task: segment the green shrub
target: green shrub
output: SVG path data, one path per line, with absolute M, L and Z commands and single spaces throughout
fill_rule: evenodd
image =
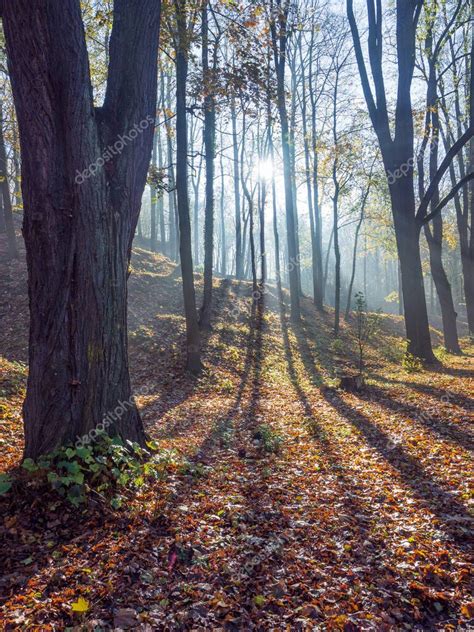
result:
M 156 448 L 152 442 L 148 444 L 149 450 L 129 441 L 124 442 L 118 437 L 113 438 L 103 435 L 94 443 L 83 447 L 63 446 L 35 461 L 26 458 L 21 466 L 29 473 L 29 482 L 39 486 L 45 484 L 69 503 L 76 507 L 86 503 L 92 492 L 107 501 L 113 508 L 118 509 L 122 503 L 122 493 L 127 489 L 140 489 L 151 479 L 161 478 L 165 474 L 166 462 L 157 454 L 150 453 Z
M 12 486 L 12 482 L 10 476 L 7 474 L 0 473 L 0 496 L 4 495 L 10 490 Z
M 363 377 L 365 370 L 365 351 L 367 346 L 376 335 L 380 327 L 380 322 L 381 316 L 380 311 L 373 313 L 369 312 L 364 294 L 360 292 L 355 293 L 356 309 L 356 335 L 358 350 L 358 365 L 359 375 Z
M 331 342 L 331 350 L 335 353 L 342 353 L 346 350 L 346 346 L 344 342 L 339 338 L 337 338 Z
M 269 426 L 265 424 L 260 424 L 256 429 L 253 435 L 254 440 L 259 442 L 261 448 L 264 452 L 271 453 L 279 453 L 283 439 L 280 435 L 279 435 Z
M 422 371 L 423 367 L 422 361 L 418 358 L 409 352 L 407 350 L 402 361 L 402 365 L 405 370 L 409 373 L 416 373 Z

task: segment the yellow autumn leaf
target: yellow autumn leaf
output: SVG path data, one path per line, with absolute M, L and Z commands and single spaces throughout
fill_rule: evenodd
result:
M 81 597 L 79 597 L 77 601 L 78 602 L 73 602 L 71 605 L 73 612 L 83 613 L 88 611 L 89 609 L 89 605 L 88 601 Z

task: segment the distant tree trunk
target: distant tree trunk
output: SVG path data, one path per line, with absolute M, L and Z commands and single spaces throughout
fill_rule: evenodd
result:
M 199 373 L 202 368 L 200 357 L 200 336 L 197 316 L 193 269 L 190 215 L 188 191 L 188 167 L 187 163 L 188 151 L 187 117 L 186 112 L 186 90 L 188 71 L 188 41 L 189 37 L 186 22 L 186 0 L 175 0 L 178 44 L 176 54 L 176 146 L 177 150 L 176 163 L 176 181 L 178 204 L 179 226 L 180 252 L 187 340 L 187 370 L 195 374 Z
M 243 273 L 242 276 L 243 279 L 249 279 L 250 259 L 248 253 L 247 234 L 248 230 L 249 218 L 249 213 L 245 214 L 245 204 L 244 201 L 242 205 L 243 221 L 242 244 Z
M 334 176 L 337 167 L 334 167 L 333 172 L 333 176 L 335 187 L 333 202 L 333 234 L 334 244 L 335 266 L 335 301 L 334 324 L 334 335 L 337 337 L 339 333 L 340 325 L 340 305 L 341 283 L 341 259 L 339 241 L 338 216 L 338 202 L 340 189 L 336 174 Z
M 291 61 L 288 65 L 290 70 L 291 82 L 290 100 L 289 141 L 292 185 L 293 205 L 295 228 L 296 256 L 294 265 L 297 271 L 299 294 L 303 297 L 301 281 L 300 258 L 299 227 L 299 222 L 297 198 L 296 177 L 296 106 L 297 84 L 296 61 L 296 55 L 292 55 Z M 297 40 L 301 41 L 301 31 L 297 31 Z
M 278 218 L 276 192 L 276 187 L 275 170 L 273 167 L 271 180 L 272 192 L 272 212 L 275 259 L 275 271 L 278 296 L 280 304 L 281 306 L 283 303 L 280 262 L 280 245 L 278 229 Z M 272 165 L 274 165 L 275 156 L 274 147 L 272 122 L 271 111 L 271 103 L 270 96 L 268 93 L 267 98 L 267 115 L 268 137 L 269 153 Z M 268 65 L 268 77 L 269 75 L 269 63 Z
M 20 185 L 21 181 L 21 172 L 19 155 L 18 142 L 17 129 L 15 121 L 13 124 L 13 145 L 12 150 L 13 154 L 14 176 L 14 187 L 15 207 L 18 209 L 22 208 L 23 204 L 22 202 L 21 187 Z
M 200 262 L 200 256 L 199 252 L 200 246 L 199 220 L 200 200 L 199 194 L 200 190 L 201 163 L 198 168 L 198 174 L 197 181 L 194 187 L 194 208 L 193 217 L 194 215 L 193 228 L 194 252 L 194 258 L 197 267 Z
M 340 191 L 340 183 L 338 177 L 338 169 L 339 163 L 338 159 L 339 151 L 339 146 L 337 131 L 337 111 L 338 95 L 339 73 L 339 68 L 336 68 L 336 75 L 333 96 L 333 118 L 332 122 L 333 126 L 334 156 L 332 172 L 332 178 L 334 187 L 333 204 L 333 232 L 334 244 L 335 266 L 335 301 L 334 324 L 334 334 L 337 338 L 339 334 L 340 324 L 341 281 L 341 258 L 339 242 L 338 210 Z
M 4 136 L 3 102 L 0 99 L 0 180 L 1 178 L 0 186 L 1 194 L 3 201 L 3 212 L 4 222 L 7 239 L 8 254 L 9 258 L 18 258 L 18 252 L 14 224 L 10 190 L 8 178 L 8 170 L 7 157 Z
M 300 296 L 297 249 L 295 211 L 294 207 L 293 184 L 289 138 L 289 129 L 286 102 L 285 71 L 287 48 L 287 26 L 289 3 L 285 3 L 285 7 L 280 9 L 279 22 L 279 30 L 277 34 L 276 17 L 273 10 L 273 17 L 270 24 L 271 28 L 273 49 L 277 79 L 277 99 L 281 130 L 285 191 L 287 238 L 288 262 L 288 271 L 290 291 L 290 317 L 293 322 L 299 322 L 301 317 L 300 306 Z
M 371 184 L 370 180 L 362 199 L 360 216 L 356 227 L 353 252 L 351 276 L 348 291 L 347 301 L 345 313 L 345 320 L 348 320 L 351 308 L 353 287 L 355 278 L 356 270 L 357 256 L 359 237 L 360 231 L 364 220 L 365 208 L 370 189 Z
M 310 52 L 309 83 L 309 92 L 311 103 L 311 149 L 313 158 L 312 165 L 313 212 L 314 216 L 314 230 L 315 248 L 313 266 L 313 274 L 315 278 L 314 288 L 315 292 L 314 299 L 314 304 L 322 311 L 324 302 L 323 270 L 322 229 L 322 222 L 319 195 L 319 166 L 317 140 L 317 108 L 316 87 L 313 83 L 313 56 Z M 310 48 L 312 52 L 314 45 L 315 29 L 312 29 Z
M 234 179 L 235 220 L 236 242 L 236 278 L 240 280 L 243 276 L 243 259 L 242 238 L 241 215 L 240 183 L 239 164 L 239 154 L 237 132 L 237 118 L 235 101 L 235 97 L 231 96 L 231 113 L 232 131 L 233 153 Z
M 158 189 L 150 182 L 150 249 L 153 253 L 157 251 L 157 209 Z M 157 152 L 158 134 L 156 130 L 153 141 L 152 160 L 153 173 L 156 174 L 157 166 Z
M 103 107 L 94 109 L 84 29 L 79 0 L 51 0 L 47 2 L 22 0 L 4 5 L 3 20 L 22 149 L 22 182 L 24 201 L 24 234 L 27 256 L 30 316 L 29 374 L 24 408 L 25 456 L 34 458 L 61 445 L 100 429 L 106 415 L 121 405 L 122 413 L 106 431 L 143 444 L 145 437 L 139 414 L 131 396 L 127 354 L 127 278 L 131 249 L 151 155 L 155 112 L 160 2 L 145 0 L 133 3 L 123 0 L 115 0 L 107 86 Z M 121 136 L 121 151 L 98 164 L 107 147 L 117 144 Z M 32 80 L 43 89 L 32 90 Z
M 168 163 L 168 183 L 169 187 L 168 194 L 168 210 L 169 232 L 169 257 L 174 261 L 178 261 L 178 232 L 176 222 L 177 211 L 176 206 L 176 185 L 175 172 L 173 163 L 174 159 L 173 144 L 173 133 L 168 119 L 166 118 L 167 155 Z M 167 96 L 167 107 L 171 111 L 171 75 L 169 74 L 167 78 L 166 92 Z
M 248 204 L 249 210 L 248 216 L 249 220 L 249 253 L 250 257 L 249 262 L 252 275 L 253 289 L 255 292 L 257 289 L 257 284 L 256 261 L 255 252 L 254 229 L 254 193 L 249 191 L 244 173 L 245 134 L 246 129 L 245 120 L 245 112 L 244 110 L 243 121 L 243 134 L 242 143 L 241 162 L 240 169 L 242 177 L 242 186 L 244 194 Z
M 249 236 L 250 244 L 250 258 L 252 277 L 252 281 L 253 291 L 256 292 L 258 287 L 257 282 L 256 257 L 255 247 L 254 228 L 254 222 L 253 201 L 252 201 L 249 208 L 250 220 L 250 232 Z
M 334 237 L 334 225 L 331 231 L 331 232 L 327 250 L 326 254 L 324 271 L 323 282 L 323 293 L 327 292 L 326 291 L 328 277 L 329 261 L 331 251 Z
M 220 201 L 220 211 L 221 233 L 221 245 L 222 249 L 221 266 L 221 275 L 225 277 L 227 272 L 227 253 L 225 221 L 225 217 L 224 213 L 225 209 L 225 202 L 224 179 L 225 175 L 224 172 L 223 153 L 222 149 L 224 145 L 223 146 L 222 134 L 221 137 L 221 145 L 220 166 L 221 178 Z
M 259 208 L 260 242 L 261 264 L 261 272 L 260 281 L 262 285 L 266 282 L 267 272 L 265 242 L 265 209 L 267 198 L 267 190 L 265 182 L 259 182 Z
M 442 217 L 440 213 L 432 220 L 432 231 L 428 223 L 423 226 L 429 249 L 431 272 L 440 303 L 442 317 L 445 347 L 448 352 L 461 353 L 458 338 L 456 321 L 457 315 L 454 306 L 451 288 L 443 263 L 442 256 L 443 224 Z M 440 125 L 438 108 L 439 106 L 437 90 L 437 73 L 436 69 L 437 55 L 433 53 L 433 25 L 431 20 L 425 40 L 425 49 L 428 54 L 428 66 L 429 72 L 427 84 L 427 97 L 425 121 L 425 135 L 418 161 L 420 200 L 424 194 L 424 169 L 423 160 L 429 137 L 431 136 L 429 161 L 430 179 L 434 180 L 438 167 L 438 152 L 440 132 Z M 431 202 L 431 210 L 435 209 L 439 203 L 440 199 L 438 186 L 436 186 Z
M 305 75 L 303 57 L 303 52 L 300 37 L 299 44 L 300 62 L 302 70 L 302 94 L 301 111 L 303 131 L 303 139 L 305 163 L 305 173 L 307 189 L 308 213 L 309 213 L 312 261 L 313 300 L 315 305 L 320 309 L 322 308 L 322 298 L 320 288 L 320 282 L 318 266 L 318 248 L 313 206 L 314 201 L 313 196 L 311 160 L 310 155 L 310 139 L 308 134 L 307 115 L 306 79 Z M 314 160 L 316 160 L 316 152 L 313 148 Z M 310 76 L 312 66 L 310 64 Z
M 474 180 L 471 179 L 469 186 L 469 205 L 470 227 L 469 245 L 466 251 L 466 268 L 467 274 L 465 278 L 465 290 L 469 328 L 471 336 L 474 336 Z M 471 25 L 471 42 L 470 65 L 470 80 L 469 93 L 471 97 L 469 101 L 470 106 L 469 115 L 470 127 L 474 129 L 474 33 L 474 29 Z M 470 139 L 469 150 L 469 173 L 474 172 L 474 137 Z M 474 20 L 474 4 L 471 2 L 471 24 Z
M 200 153 L 199 164 L 197 168 L 197 175 L 195 175 L 194 155 L 194 151 L 192 151 L 193 159 L 192 157 L 193 174 L 192 181 L 194 197 L 193 212 L 193 235 L 194 249 L 193 253 L 195 265 L 198 266 L 200 261 L 200 255 L 199 251 L 200 245 L 199 219 L 200 201 L 200 188 L 202 169 L 202 150 Z
M 258 183 L 258 205 L 259 227 L 260 267 L 260 283 L 263 288 L 267 278 L 267 265 L 265 239 L 265 209 L 267 202 L 267 183 L 265 175 L 259 172 Z M 257 138 L 259 166 L 261 165 L 263 160 L 268 158 L 267 148 L 265 148 L 267 137 L 265 134 L 264 139 L 260 140 L 260 126 L 258 126 L 257 132 L 258 140 Z
M 204 279 L 203 302 L 200 312 L 199 325 L 204 329 L 211 329 L 211 323 L 213 276 L 214 240 L 214 187 L 215 165 L 216 119 L 214 99 L 212 92 L 213 88 L 209 65 L 208 0 L 204 0 L 202 6 L 202 48 L 203 82 L 205 91 L 204 102 L 204 144 L 205 154 L 206 188 L 204 244 L 205 255 L 204 260 Z
M 166 254 L 167 252 L 167 238 L 165 226 L 164 209 L 164 193 L 162 189 L 159 193 L 157 202 L 158 210 L 158 219 L 161 253 Z M 163 167 L 163 152 L 161 134 L 161 123 L 159 115 L 157 118 L 157 124 L 155 132 L 157 136 L 156 142 L 157 142 L 158 163 L 158 167 L 161 171 Z
M 455 310 L 450 284 L 445 271 L 442 260 L 442 241 L 443 227 L 441 214 L 437 216 L 433 221 L 433 233 L 427 223 L 424 227 L 425 235 L 429 246 L 430 264 L 432 276 L 436 289 L 440 303 L 443 326 L 445 348 L 448 352 L 455 353 L 460 353 L 461 351 L 459 344 L 456 324 L 457 314 Z

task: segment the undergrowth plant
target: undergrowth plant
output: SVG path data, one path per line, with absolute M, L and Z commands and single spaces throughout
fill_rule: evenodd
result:
M 167 469 L 173 458 L 170 454 L 158 452 L 153 441 L 147 444 L 147 449 L 129 441 L 124 442 L 118 437 L 113 438 L 103 435 L 94 443 L 87 446 L 77 447 L 70 445 L 59 448 L 35 461 L 27 457 L 21 466 L 26 473 L 26 482 L 29 487 L 40 488 L 47 486 L 75 508 L 85 504 L 92 495 L 109 503 L 116 510 L 122 506 L 126 490 L 138 490 L 153 480 L 165 477 Z M 8 492 L 11 486 L 11 479 L 0 480 L 0 494 Z
M 355 293 L 356 310 L 355 308 L 356 328 L 355 332 L 358 349 L 358 370 L 361 377 L 364 375 L 365 367 L 365 352 L 368 345 L 374 337 L 379 329 L 381 316 L 380 311 L 374 312 L 368 312 L 367 303 L 364 294 L 360 292 Z
M 402 361 L 402 365 L 406 372 L 411 373 L 417 373 L 422 371 L 423 367 L 422 361 L 407 350 L 405 353 Z
M 277 453 L 280 451 L 283 438 L 279 435 L 269 426 L 265 424 L 260 424 L 256 429 L 253 435 L 254 439 L 258 441 L 261 449 L 265 452 L 270 453 Z

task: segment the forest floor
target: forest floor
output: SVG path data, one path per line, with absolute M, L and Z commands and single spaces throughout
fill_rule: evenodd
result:
M 137 249 L 130 281 L 130 352 L 133 380 L 146 428 L 167 459 L 167 475 L 155 485 L 131 496 L 125 508 L 115 511 L 105 506 L 75 510 L 41 497 L 27 504 L 10 492 L 0 503 L 0 620 L 5 630 L 43 630 L 127 628 L 141 630 L 442 630 L 474 629 L 474 617 L 468 537 L 472 530 L 472 461 L 474 405 L 474 348 L 463 339 L 464 356 L 439 355 L 442 366 L 408 372 L 402 366 L 404 344 L 400 318 L 383 316 L 382 331 L 369 349 L 367 387 L 358 394 L 337 389 L 337 376 L 355 364 L 353 325 L 344 323 L 338 342 L 331 335 L 333 312 L 317 313 L 309 300 L 304 300 L 302 325 L 290 325 L 271 287 L 262 302 L 252 306 L 250 284 L 216 279 L 214 327 L 204 342 L 204 375 L 196 380 L 183 373 L 184 335 L 180 280 L 174 264 L 159 256 Z M 24 264 L 1 264 L 0 392 L 0 471 L 18 467 L 22 448 L 21 403 L 25 388 L 27 332 Z M 71 605 L 81 598 L 87 603 L 83 613 L 74 612 Z

